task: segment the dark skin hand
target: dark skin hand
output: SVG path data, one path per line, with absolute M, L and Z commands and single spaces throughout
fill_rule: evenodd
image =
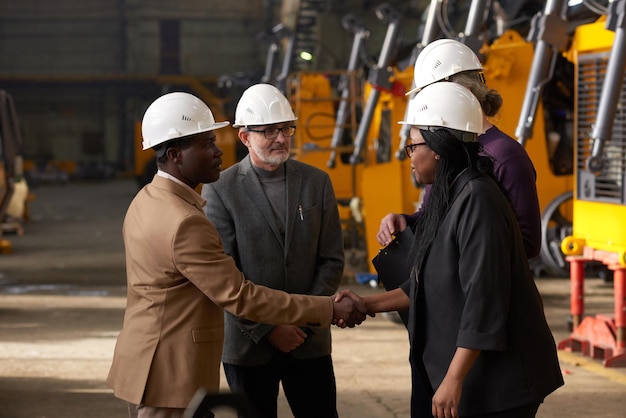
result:
M 335 301 L 341 301 L 344 297 L 357 298 L 363 302 L 365 306 L 367 315 L 374 317 L 376 313 L 384 312 L 409 310 L 410 298 L 399 288 L 393 290 L 369 296 L 362 298 L 350 290 L 345 290 L 338 292 L 335 296 Z M 347 325 L 345 323 L 339 322 L 334 324 L 343 328 Z
M 447 372 L 440 386 L 437 388 L 432 400 L 432 413 L 434 418 L 459 418 L 458 407 L 461 398 L 463 381 L 480 354 L 480 350 L 474 350 L 461 347 L 457 347 L 455 354 L 450 364 Z
M 337 295 L 333 296 L 333 324 L 342 328 L 349 327 L 351 328 L 362 323 L 366 318 L 366 309 L 363 300 L 357 295 L 349 290 L 341 291 L 341 298 Z

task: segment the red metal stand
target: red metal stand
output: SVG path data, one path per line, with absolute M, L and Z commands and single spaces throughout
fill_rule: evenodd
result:
M 585 262 L 592 261 L 584 257 L 579 257 L 574 256 L 566 258 L 570 263 L 570 310 L 572 315 L 573 327 L 574 329 L 580 325 L 584 311 L 584 278 Z
M 584 263 L 592 259 L 584 257 L 568 257 L 570 264 L 571 293 L 570 297 L 571 311 L 574 329 L 568 338 L 558 343 L 558 348 L 567 351 L 579 351 L 584 355 L 603 360 L 603 365 L 607 367 L 626 367 L 626 268 L 619 266 L 609 266 L 614 272 L 614 314 L 599 314 L 594 317 L 586 317 L 581 321 L 584 310 Z

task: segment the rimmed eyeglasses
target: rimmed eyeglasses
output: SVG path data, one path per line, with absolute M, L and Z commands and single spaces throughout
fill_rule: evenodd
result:
M 291 137 L 295 134 L 296 126 L 284 126 L 286 127 L 279 128 L 275 127 L 269 128 L 262 130 L 257 130 L 246 128 L 247 132 L 263 133 L 266 139 L 276 139 L 282 131 L 283 136 L 287 138 L 287 137 Z
M 415 143 L 406 145 L 404 148 L 405 151 L 408 158 L 409 157 L 410 158 L 416 147 L 421 146 L 426 146 L 428 145 L 424 142 L 420 142 L 422 143 Z

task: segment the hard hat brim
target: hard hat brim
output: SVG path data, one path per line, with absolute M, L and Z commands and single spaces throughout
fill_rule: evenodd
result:
M 200 131 L 197 133 L 205 132 L 218 129 L 230 125 L 230 122 L 228 121 L 223 121 L 221 122 L 216 122 L 215 124 L 208 128 Z
M 412 95 L 412 94 L 417 92 L 423 88 L 424 87 L 416 87 L 412 89 L 405 93 L 405 97 L 406 96 Z
M 264 123 L 256 125 L 246 124 L 241 124 L 235 123 L 231 126 L 234 128 L 238 128 L 252 126 L 262 126 L 273 125 L 286 122 L 294 122 L 298 120 L 297 116 L 294 118 L 289 118 L 289 119 L 273 121 L 269 123 Z

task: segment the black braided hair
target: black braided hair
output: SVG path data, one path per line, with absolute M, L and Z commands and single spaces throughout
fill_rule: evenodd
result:
M 451 187 L 458 175 L 468 168 L 473 168 L 493 177 L 493 160 L 489 157 L 481 155 L 482 145 L 477 142 L 464 142 L 458 139 L 456 135 L 448 129 L 443 128 L 432 131 L 421 129 L 420 131 L 427 145 L 440 156 L 430 194 L 428 201 L 422 212 L 422 215 L 418 217 L 415 226 L 415 240 L 412 251 L 414 267 L 418 269 L 436 235 L 440 224 L 448 209 L 449 203 L 449 195 Z

